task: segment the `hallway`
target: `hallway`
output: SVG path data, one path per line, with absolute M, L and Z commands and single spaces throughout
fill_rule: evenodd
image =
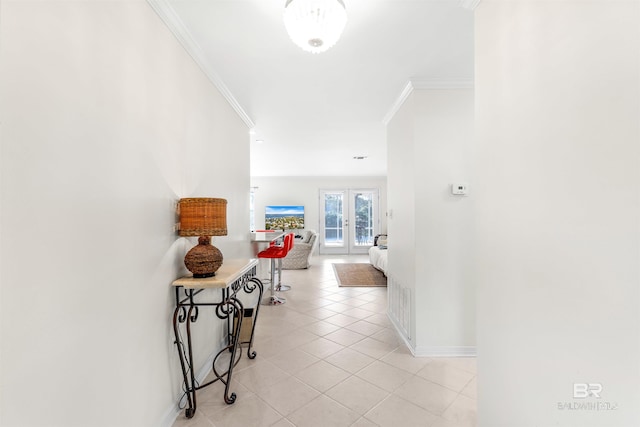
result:
M 309 270 L 284 270 L 282 283 L 292 285 L 292 290 L 279 294 L 288 301 L 277 307 L 261 306 L 256 328 L 255 346 L 258 356 L 252 361 L 244 355 L 234 372 L 231 390 L 238 395 L 235 403 L 227 406 L 222 399 L 223 386 L 219 381 L 198 393 L 198 410 L 190 421 L 181 412 L 173 427 L 256 427 L 260 426 L 289 427 L 375 427 L 474 427 L 476 423 L 476 364 L 474 358 L 414 358 L 397 336 L 385 313 L 387 303 L 386 288 L 341 288 L 337 285 L 332 264 L 346 262 L 368 262 L 367 256 L 315 256 Z

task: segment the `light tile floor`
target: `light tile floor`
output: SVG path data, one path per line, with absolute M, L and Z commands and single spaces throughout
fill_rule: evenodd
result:
M 387 303 L 386 288 L 339 288 L 331 264 L 345 262 L 368 262 L 366 256 L 316 256 L 309 270 L 284 270 L 282 282 L 292 286 L 291 291 L 280 293 L 288 301 L 282 306 L 261 306 L 253 344 L 258 355 L 253 361 L 244 356 L 234 371 L 232 385 L 238 399 L 231 405 L 224 404 L 222 397 L 223 384 L 218 382 L 198 392 L 198 409 L 192 420 L 179 415 L 173 427 L 343 427 L 398 427 L 476 427 L 476 364 L 474 358 L 415 358 L 397 336 L 385 313 Z

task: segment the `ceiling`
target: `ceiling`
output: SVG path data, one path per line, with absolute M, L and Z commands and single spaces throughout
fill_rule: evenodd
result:
M 282 19 L 285 0 L 148 0 L 151 4 L 251 129 L 251 176 L 386 176 L 386 129 L 383 121 L 410 80 L 446 81 L 473 80 L 473 11 L 460 6 L 461 0 L 344 0 L 349 20 L 342 36 L 335 46 L 326 52 L 314 55 L 303 51 L 288 38 Z M 354 156 L 366 156 L 365 160 L 354 160 Z

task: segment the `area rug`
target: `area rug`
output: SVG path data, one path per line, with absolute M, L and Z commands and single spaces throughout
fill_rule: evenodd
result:
M 371 264 L 365 263 L 345 263 L 335 264 L 334 262 L 333 267 L 340 287 L 387 287 L 387 279 L 382 272 L 373 267 Z

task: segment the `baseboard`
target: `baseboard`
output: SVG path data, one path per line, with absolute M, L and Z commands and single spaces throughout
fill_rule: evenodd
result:
M 395 319 L 387 313 L 387 316 L 394 327 L 398 336 L 402 339 L 404 343 L 415 357 L 476 357 L 477 353 L 477 350 L 475 346 L 426 346 L 416 347 L 406 335 Z
M 183 413 L 184 409 L 179 409 L 179 402 L 177 402 L 169 408 L 165 413 L 163 417 L 161 422 L 160 427 L 172 427 L 179 415 Z M 206 360 L 201 369 L 196 373 L 196 381 L 201 385 L 212 370 L 213 362 L 215 357 L 218 353 L 218 351 L 214 351 Z
M 413 351 L 414 356 L 419 357 L 476 357 L 476 346 L 424 346 L 422 347 L 416 347 Z
M 415 357 L 415 352 L 414 345 L 404 331 L 404 329 L 400 326 L 395 318 L 391 316 L 389 312 L 386 312 L 387 316 L 396 331 L 397 335 L 402 339 L 404 343 Z
M 162 420 L 160 424 L 160 427 L 172 427 L 175 422 L 182 411 L 178 408 L 178 404 L 176 404 L 168 410 L 167 410 L 165 414 L 162 418 Z

